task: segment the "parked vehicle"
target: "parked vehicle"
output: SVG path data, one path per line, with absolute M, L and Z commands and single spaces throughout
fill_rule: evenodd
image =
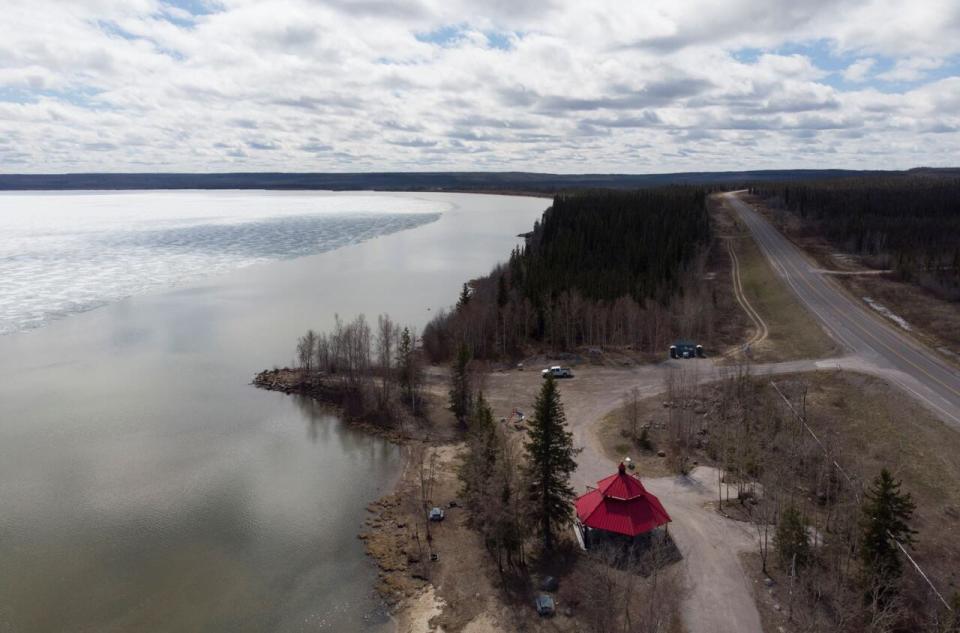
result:
M 555 378 L 573 378 L 573 373 L 571 369 L 567 367 L 557 366 L 553 366 L 547 369 L 543 369 L 541 373 L 543 378 L 551 375 Z
M 705 356 L 702 345 L 696 344 L 686 341 L 679 341 L 669 347 L 670 359 L 681 359 L 704 358 Z
M 430 511 L 428 517 L 430 521 L 434 521 L 436 522 L 443 521 L 445 516 L 443 509 L 439 507 L 433 507 Z
M 555 601 L 551 595 L 540 593 L 535 600 L 535 604 L 537 612 L 541 617 L 552 616 L 555 612 Z

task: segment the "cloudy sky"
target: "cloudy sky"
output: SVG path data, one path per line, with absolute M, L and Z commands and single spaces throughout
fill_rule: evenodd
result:
M 649 172 L 797 167 L 897 168 L 960 165 L 960 0 L 540 0 L 412 0 L 404 3 L 385 0 L 4 0 L 0 25 L 0 172 L 126 171 L 222 171 L 521 170 L 559 172 Z

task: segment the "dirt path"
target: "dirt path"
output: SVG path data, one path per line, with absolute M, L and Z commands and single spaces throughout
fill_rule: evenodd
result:
M 644 480 L 644 485 L 663 501 L 672 519 L 669 529 L 684 558 L 687 594 L 684 603 L 683 618 L 689 633 L 762 633 L 761 621 L 748 580 L 750 576 L 742 566 L 740 554 L 756 550 L 756 534 L 752 525 L 728 519 L 717 513 L 712 504 L 717 501 L 717 469 L 700 466 L 687 477 L 665 477 Z
M 739 261 L 731 240 L 727 240 L 726 245 L 732 264 L 732 276 L 734 292 L 737 301 L 743 309 L 755 326 L 755 330 L 751 338 L 744 343 L 741 348 L 746 352 L 754 345 L 766 339 L 769 333 L 769 329 L 766 323 L 752 305 L 751 305 L 744 292 L 741 278 Z

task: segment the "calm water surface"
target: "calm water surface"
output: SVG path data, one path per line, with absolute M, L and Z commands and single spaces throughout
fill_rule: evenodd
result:
M 315 256 L 249 267 L 173 290 L 127 299 L 32 330 L 0 336 L 0 631 L 376 631 L 390 626 L 371 589 L 376 575 L 357 538 L 367 503 L 385 492 L 397 474 L 401 459 L 397 447 L 344 427 L 337 418 L 297 399 L 252 388 L 248 384 L 256 370 L 291 362 L 296 336 L 307 328 L 327 328 L 337 311 L 344 317 L 388 311 L 397 320 L 420 326 L 438 309 L 455 301 L 460 284 L 501 260 L 549 203 L 541 199 L 455 194 L 402 194 L 418 201 L 434 202 L 443 215 L 433 222 Z

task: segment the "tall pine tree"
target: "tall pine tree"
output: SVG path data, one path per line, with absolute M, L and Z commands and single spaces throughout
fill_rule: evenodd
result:
M 900 489 L 901 483 L 894 480 L 889 471 L 884 468 L 875 479 L 866 495 L 862 511 L 861 530 L 861 558 L 867 587 L 880 589 L 875 595 L 883 596 L 900 576 L 902 568 L 897 542 L 904 544 L 912 544 L 915 531 L 908 526 L 915 506 L 909 493 L 901 493 Z
M 397 380 L 400 386 L 404 401 L 410 405 L 412 411 L 416 414 L 419 387 L 422 377 L 422 373 L 416 353 L 415 346 L 415 338 L 411 333 L 408 327 L 403 327 L 397 348 Z
M 470 419 L 466 457 L 459 471 L 459 476 L 463 486 L 462 493 L 468 506 L 475 515 L 481 514 L 493 484 L 500 443 L 492 412 L 481 392 L 477 396 Z
M 570 475 L 577 467 L 574 457 L 580 452 L 573 447 L 572 434 L 566 430 L 565 416 L 554 378 L 548 375 L 535 402 L 534 418 L 530 425 L 528 440 L 525 445 L 527 456 L 526 474 L 530 485 L 531 522 L 539 527 L 545 551 L 553 548 L 556 532 L 571 520 L 574 491 L 569 482 Z
M 466 343 L 461 342 L 458 351 L 452 370 L 451 379 L 451 386 L 449 392 L 449 409 L 454 415 L 457 421 L 461 426 L 465 426 L 471 410 L 472 402 L 469 375 L 469 365 L 471 358 L 470 350 Z
M 471 295 L 468 283 L 463 283 L 462 290 L 457 302 L 456 306 L 456 310 L 459 311 L 463 310 L 468 304 L 470 300 Z

